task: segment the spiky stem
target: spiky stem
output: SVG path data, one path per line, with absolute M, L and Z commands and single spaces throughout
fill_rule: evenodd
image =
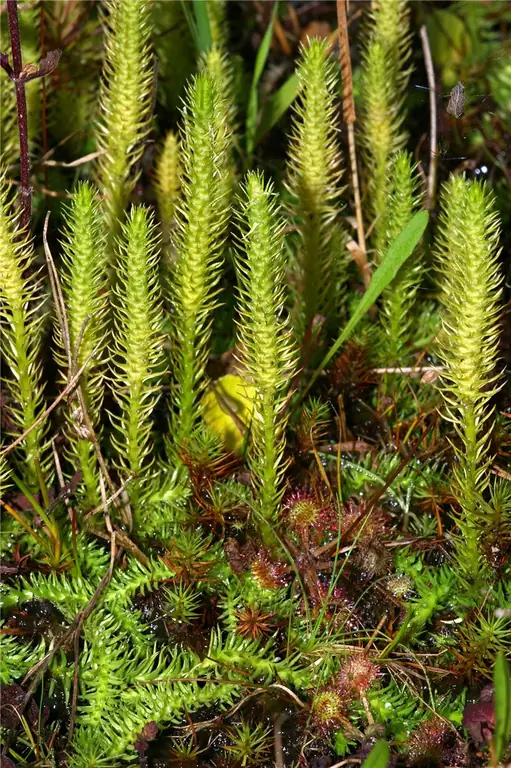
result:
M 157 266 L 159 251 L 155 225 L 151 214 L 145 208 L 135 207 L 129 214 L 127 223 L 123 228 L 123 239 L 120 246 L 118 284 L 115 289 L 114 308 L 114 395 L 120 408 L 120 416 L 113 416 L 113 423 L 117 429 L 112 439 L 118 455 L 119 467 L 134 474 L 135 478 L 129 487 L 130 497 L 136 513 L 143 486 L 150 479 L 149 470 L 154 460 L 150 438 L 152 424 L 151 417 L 157 402 L 164 368 L 163 357 L 162 312 Z
M 396 278 L 383 294 L 382 311 L 382 322 L 386 338 L 385 351 L 385 362 L 390 365 L 407 364 L 403 358 L 409 339 L 413 319 L 412 310 L 419 284 L 421 264 L 416 256 L 412 256 L 400 270 Z M 384 250 L 388 248 L 410 220 L 417 209 L 420 199 L 417 191 L 419 182 L 416 170 L 411 155 L 405 152 L 399 152 L 390 170 L 388 184 L 388 195 L 385 207 L 382 238 Z
M 102 217 L 95 189 L 89 184 L 85 183 L 78 186 L 67 214 L 67 226 L 63 243 L 64 253 L 61 275 L 67 308 L 71 352 L 74 359 L 72 368 L 79 368 L 91 357 L 88 367 L 81 380 L 81 385 L 89 417 L 94 427 L 99 427 L 99 416 L 104 390 L 104 359 L 107 343 L 105 323 L 108 297 L 106 275 L 107 259 Z M 68 414 L 70 455 L 73 466 L 77 462 L 83 474 L 83 480 L 86 491 L 86 502 L 89 507 L 96 507 L 100 501 L 96 457 L 93 446 L 79 418 L 76 400 L 72 398 Z M 57 357 L 65 382 L 71 374 L 60 331 L 57 327 L 57 341 L 60 347 Z
M 241 205 L 240 223 L 242 230 L 241 248 L 237 260 L 240 284 L 239 321 L 239 335 L 242 358 L 255 391 L 252 430 L 251 464 L 259 490 L 258 498 L 261 513 L 268 521 L 275 520 L 282 493 L 282 476 L 285 469 L 284 454 L 284 434 L 285 420 L 282 415 L 285 393 L 296 366 L 296 357 L 288 322 L 283 313 L 285 300 L 284 285 L 283 224 L 278 212 L 271 184 L 266 184 L 258 173 L 248 173 Z
M 498 351 L 499 323 L 499 299 L 502 289 L 502 277 L 498 268 L 498 253 L 499 225 L 492 198 L 484 186 L 458 177 L 451 177 L 443 187 L 439 245 L 439 265 L 443 279 L 442 304 L 442 334 L 440 340 L 440 354 L 445 366 L 442 378 L 445 404 L 444 417 L 453 423 L 462 446 L 452 443 L 458 463 L 454 470 L 456 494 L 462 512 L 458 520 L 461 536 L 457 539 L 458 562 L 468 581 L 477 582 L 484 571 L 479 539 L 484 535 L 488 514 L 483 495 L 489 483 L 490 435 L 486 425 L 493 411 L 490 400 L 499 385 L 495 369 Z
M 26 231 L 20 231 L 17 218 L 9 211 L 8 194 L 4 179 L 0 179 L 0 271 L 1 279 L 0 290 L 2 298 L 1 317 L 2 321 L 1 347 L 4 358 L 11 373 L 11 378 L 4 378 L 6 389 L 12 395 L 13 403 L 10 414 L 22 433 L 29 428 L 36 419 L 42 408 L 41 368 L 39 358 L 41 339 L 41 327 L 44 317 L 41 307 L 43 300 L 40 288 L 40 281 L 31 271 L 35 257 L 32 245 L 26 238 Z M 44 465 L 45 446 L 44 441 L 45 427 L 41 425 L 29 433 L 23 443 L 27 480 L 34 489 L 38 484 L 39 467 Z
M 365 161 L 370 197 L 370 210 L 376 223 L 374 241 L 378 253 L 382 252 L 383 239 L 382 224 L 388 187 L 388 177 L 393 155 L 405 146 L 406 134 L 402 129 L 403 119 L 403 100 L 409 72 L 405 67 L 411 52 L 409 32 L 409 13 L 406 0 L 380 0 L 373 4 L 370 23 L 367 35 L 368 41 L 363 52 L 361 94 L 362 119 L 361 124 L 361 136 L 365 154 Z
M 204 374 L 208 354 L 212 317 L 221 265 L 221 254 L 227 219 L 226 183 L 227 169 L 226 156 L 229 138 L 221 118 L 224 113 L 224 106 L 213 80 L 207 73 L 200 73 L 193 81 L 188 93 L 183 123 L 183 204 L 180 212 L 176 242 L 178 257 L 173 283 L 173 296 L 176 308 L 176 320 L 174 333 L 175 385 L 174 393 L 176 409 L 173 436 L 177 444 L 190 439 L 198 418 L 198 399 L 205 385 Z
M 301 241 L 298 249 L 297 262 L 297 324 L 302 335 L 309 326 L 316 314 L 320 313 L 328 317 L 332 313 L 336 289 L 336 265 L 339 255 L 335 253 L 331 242 L 340 194 L 341 156 L 335 126 L 335 119 L 338 111 L 335 99 L 336 87 L 336 76 L 333 62 L 328 56 L 326 41 L 312 39 L 307 48 L 302 47 L 298 76 L 300 81 L 300 95 L 294 110 L 294 118 L 288 165 L 289 180 L 288 185 L 295 202 L 290 212 L 296 218 Z
M 151 35 L 150 6 L 147 0 L 107 0 L 108 17 L 105 46 L 106 50 L 100 96 L 100 112 L 97 130 L 97 145 L 101 153 L 97 166 L 97 183 L 105 198 L 107 248 L 111 265 L 115 259 L 115 241 L 119 234 L 125 210 L 138 175 L 133 169 L 141 158 L 145 139 L 150 128 L 151 108 L 151 92 L 153 73 L 149 44 Z
M 181 164 L 179 142 L 177 135 L 173 131 L 169 131 L 166 136 L 155 166 L 155 178 L 154 185 L 161 224 L 164 245 L 168 245 L 170 238 L 170 233 L 174 223 L 177 203 L 180 195 L 181 185 Z

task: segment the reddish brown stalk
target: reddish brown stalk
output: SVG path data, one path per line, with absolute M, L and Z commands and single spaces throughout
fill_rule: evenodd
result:
M 12 77 L 15 87 L 17 107 L 20 154 L 20 170 L 21 220 L 21 230 L 28 230 L 30 223 L 32 202 L 31 197 L 30 173 L 28 141 L 27 106 L 26 102 L 25 83 L 21 76 L 23 67 L 22 62 L 21 44 L 18 15 L 17 0 L 7 0 L 7 8 L 13 67 L 12 72 Z
M 356 213 L 358 244 L 360 252 L 357 256 L 356 262 L 362 274 L 366 290 L 370 281 L 370 272 L 367 257 L 361 201 L 357 166 L 354 127 L 356 116 L 353 95 L 353 88 L 348 29 L 347 16 L 347 0 L 337 0 L 337 10 L 339 37 L 339 58 L 342 76 L 343 100 L 343 116 L 347 126 L 351 170 Z

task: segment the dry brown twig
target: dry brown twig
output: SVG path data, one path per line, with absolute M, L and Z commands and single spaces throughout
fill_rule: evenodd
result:
M 427 33 L 427 29 L 425 25 L 420 28 L 420 33 L 429 88 L 430 114 L 430 160 L 428 174 L 428 182 L 425 208 L 429 211 L 434 207 L 436 184 L 437 158 L 438 158 L 437 145 L 437 110 L 436 101 L 435 78 L 432 56 Z
M 347 0 L 337 0 L 337 12 L 339 36 L 339 58 L 342 76 L 343 100 L 343 116 L 347 126 L 351 170 L 356 213 L 358 243 L 359 251 L 354 259 L 362 274 L 366 290 L 370 282 L 371 276 L 367 256 L 358 173 L 357 166 L 354 126 L 356 116 L 353 95 L 353 87 L 349 43 L 347 15 Z

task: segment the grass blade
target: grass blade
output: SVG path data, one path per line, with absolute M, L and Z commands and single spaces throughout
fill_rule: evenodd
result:
M 493 739 L 494 760 L 497 764 L 501 759 L 507 747 L 508 742 L 511 735 L 511 676 L 509 666 L 502 650 L 497 657 L 494 670 L 494 697 L 496 722 Z
M 196 48 L 199 55 L 206 52 L 210 49 L 212 43 L 210 26 L 206 3 L 204 0 L 193 0 L 193 5 L 186 0 L 181 0 L 181 5 L 183 13 Z
M 258 145 L 261 140 L 282 117 L 296 98 L 299 83 L 297 74 L 293 73 L 277 91 L 268 98 L 262 109 L 261 116 L 255 134 L 254 143 L 254 147 Z
M 380 295 L 393 280 L 400 268 L 412 253 L 421 238 L 428 223 L 428 214 L 424 211 L 418 211 L 390 246 L 382 262 L 374 274 L 368 288 L 352 316 L 334 344 L 318 367 L 305 391 L 304 395 L 306 394 L 316 379 L 325 368 L 343 344 L 351 335 L 360 321 Z
M 248 156 L 251 157 L 255 146 L 255 140 L 258 109 L 258 85 L 268 57 L 272 38 L 275 20 L 277 16 L 278 2 L 276 2 L 273 9 L 271 19 L 262 41 L 259 47 L 254 68 L 248 103 L 246 123 L 246 143 Z
M 212 43 L 210 25 L 207 10 L 207 4 L 202 0 L 194 0 L 193 7 L 196 25 L 198 48 L 199 54 L 206 53 L 211 47 Z

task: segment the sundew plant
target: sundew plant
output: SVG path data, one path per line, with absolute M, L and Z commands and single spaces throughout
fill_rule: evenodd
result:
M 508 365 L 511 196 L 505 142 L 511 132 L 510 15 L 500 0 L 435 4 L 397 0 L 349 3 L 125 0 L 5 1 L 1 7 L 0 295 L 1 407 L 0 765 L 75 768 L 191 766 L 306 768 L 316 765 L 497 767 L 511 760 L 511 679 L 506 659 L 511 653 L 511 399 Z

